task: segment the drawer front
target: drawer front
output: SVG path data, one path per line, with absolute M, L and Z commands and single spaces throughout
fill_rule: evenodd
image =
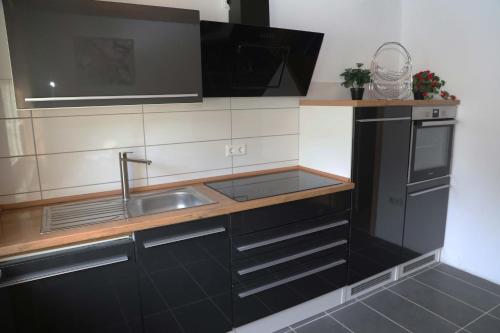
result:
M 264 256 L 250 258 L 247 260 L 242 260 L 232 263 L 232 280 L 234 285 L 251 283 L 260 279 L 271 278 L 278 275 L 287 275 L 289 271 L 293 271 L 297 267 L 303 266 L 312 261 L 318 262 L 322 261 L 326 263 L 334 259 L 343 259 L 347 260 L 348 252 L 347 240 L 343 239 L 339 240 L 338 239 L 306 244 L 291 251 L 283 252 L 276 252 L 270 253 Z
M 343 211 L 348 209 L 349 205 L 350 192 L 346 191 L 338 193 L 295 201 L 285 203 L 231 214 L 231 223 L 230 227 L 232 236 L 241 235 L 280 226 L 299 221 Z
M 266 260 L 275 255 L 286 255 L 296 250 L 300 250 L 302 246 L 308 247 L 314 246 L 316 242 L 319 244 L 325 241 L 348 240 L 348 213 L 334 214 L 294 223 L 279 227 L 240 236 L 232 238 L 232 258 L 233 262 L 237 262 L 241 260 L 248 260 L 255 257 L 257 261 L 262 260 Z
M 324 294 L 345 286 L 347 277 L 347 269 L 346 260 L 333 258 L 327 261 L 323 258 L 319 258 L 299 265 L 286 272 L 282 272 L 273 276 L 264 278 L 250 283 L 240 284 L 233 287 L 233 314 L 234 326 L 237 327 L 258 319 L 283 310 Z

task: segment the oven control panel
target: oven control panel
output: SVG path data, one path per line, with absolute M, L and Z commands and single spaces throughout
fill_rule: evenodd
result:
M 431 107 L 414 107 L 412 110 L 412 120 L 438 119 L 452 119 L 456 118 L 457 112 L 457 106 L 433 106 Z

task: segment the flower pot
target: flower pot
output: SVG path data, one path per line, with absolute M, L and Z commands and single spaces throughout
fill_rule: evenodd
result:
M 362 100 L 363 98 L 364 88 L 350 88 L 352 100 Z
M 416 92 L 414 92 L 414 100 L 424 100 L 424 96 L 422 92 L 418 91 Z

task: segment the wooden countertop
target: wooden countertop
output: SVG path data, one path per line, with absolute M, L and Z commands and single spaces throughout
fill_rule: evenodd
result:
M 359 107 L 373 107 L 396 106 L 435 106 L 460 105 L 460 100 L 445 100 L 440 97 L 430 100 L 402 100 L 374 99 L 373 95 L 368 88 L 365 87 L 364 100 L 351 100 L 349 90 L 343 87 L 337 82 L 312 82 L 309 88 L 308 95 L 300 100 L 300 106 L 336 106 Z
M 57 203 L 53 200 L 37 202 L 37 206 L 3 210 L 0 216 L 0 259 L 30 252 L 45 250 L 58 247 L 110 238 L 131 234 L 136 231 L 179 223 L 261 207 L 354 189 L 354 185 L 348 179 L 302 167 L 285 168 L 202 179 L 190 182 L 177 183 L 161 187 L 164 189 L 191 186 L 217 203 L 198 207 L 103 223 L 44 234 L 40 234 L 43 207 L 40 205 Z M 300 169 L 342 181 L 342 184 L 243 202 L 237 202 L 207 187 L 203 183 L 208 181 L 234 179 L 239 177 L 287 171 Z M 161 189 L 156 186 L 148 188 L 152 190 Z M 69 201 L 62 197 L 61 202 Z M 96 194 L 94 199 L 102 195 Z M 92 199 L 87 194 L 86 199 Z
M 380 99 L 364 100 L 330 99 L 324 98 L 306 98 L 300 100 L 300 106 L 339 106 L 362 107 L 373 107 L 396 106 L 455 106 L 460 104 L 460 100 L 446 100 L 442 99 L 422 100 L 382 100 Z

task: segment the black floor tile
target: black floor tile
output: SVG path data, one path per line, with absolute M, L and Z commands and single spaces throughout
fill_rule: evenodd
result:
M 445 264 L 439 264 L 435 269 L 452 275 L 463 280 L 475 285 L 479 287 L 494 293 L 500 296 L 500 285 L 494 283 L 471 274 Z
M 429 270 L 415 277 L 415 279 L 455 297 L 469 304 L 485 311 L 489 310 L 498 304 L 500 304 L 500 297 L 494 295 L 481 289 L 461 281 L 435 270 Z
M 366 306 L 358 302 L 348 307 L 331 314 L 331 316 L 339 321 L 353 331 L 357 333 L 367 333 L 382 332 L 386 333 L 401 332 L 409 332 Z
M 472 333 L 499 333 L 500 331 L 500 319 L 495 318 L 488 315 L 482 317 L 470 325 L 466 327 L 467 330 Z
M 324 311 L 328 314 L 332 313 L 344 308 L 357 302 L 359 301 L 356 299 L 352 299 L 344 303 L 327 310 L 328 311 Z
M 290 327 L 295 328 L 299 326 L 301 326 L 305 324 L 313 321 L 321 317 L 326 316 L 326 313 L 324 312 L 322 312 L 315 315 L 300 321 L 295 323 L 292 325 L 290 325 Z
M 393 291 L 420 305 L 460 326 L 464 326 L 481 315 L 481 312 L 457 300 L 426 286 L 423 285 L 414 280 L 410 279 L 403 282 L 390 288 Z
M 288 327 L 272 332 L 275 333 L 287 333 L 292 332 L 290 328 Z
M 326 316 L 300 327 L 293 329 L 298 333 L 320 333 L 324 332 L 333 333 L 347 333 L 350 331 L 345 328 L 329 316 Z
M 493 310 L 489 313 L 493 316 L 495 316 L 495 317 L 500 319 L 500 305 L 498 306 Z
M 433 332 L 437 333 L 454 332 L 461 327 L 454 325 L 432 313 L 423 309 L 415 304 L 404 299 L 396 295 L 389 291 L 385 290 L 362 301 L 378 311 L 411 331 L 416 333 L 420 332 L 425 333 L 429 333 Z

